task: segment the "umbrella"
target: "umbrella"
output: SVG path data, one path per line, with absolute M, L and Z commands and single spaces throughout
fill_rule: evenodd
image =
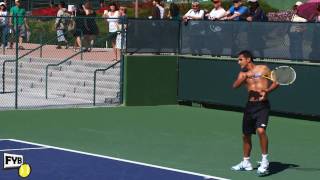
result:
M 320 0 L 309 0 L 309 1 L 299 6 L 297 10 L 297 14 L 301 17 L 302 17 L 308 20 L 309 21 L 313 20 L 314 17 L 317 16 L 317 6 L 320 5 Z

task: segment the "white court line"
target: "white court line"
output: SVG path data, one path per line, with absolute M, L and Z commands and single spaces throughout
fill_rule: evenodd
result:
M 124 159 L 107 156 L 91 153 L 80 151 L 63 148 L 47 145 L 20 140 L 14 139 L 8 139 L 11 141 L 28 144 L 32 145 L 43 146 L 45 147 L 63 151 L 75 153 L 85 155 L 102 158 L 118 161 L 134 164 L 161 169 L 176 172 L 192 175 L 203 177 L 205 178 L 203 179 L 208 179 L 227 180 L 231 180 L 229 179 L 223 178 L 214 176 L 197 173 L 188 171 L 171 168 L 160 166 L 150 164 L 134 161 L 126 160 Z
M 0 139 L 0 141 L 7 141 L 11 139 L 9 139 Z
M 24 148 L 10 149 L 1 149 L 0 152 L 15 151 L 21 151 L 34 150 L 49 149 L 49 147 L 38 147 L 34 148 Z

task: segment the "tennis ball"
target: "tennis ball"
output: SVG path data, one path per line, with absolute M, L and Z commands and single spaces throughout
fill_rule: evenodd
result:
M 25 178 L 29 176 L 31 172 L 31 168 L 29 164 L 22 164 L 19 169 L 19 175 L 20 177 Z

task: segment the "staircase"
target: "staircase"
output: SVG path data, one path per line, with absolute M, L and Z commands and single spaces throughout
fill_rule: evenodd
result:
M 45 69 L 48 64 L 60 62 L 58 61 L 60 60 L 35 58 L 27 58 L 19 60 L 19 68 L 18 103 L 20 107 L 33 107 L 73 105 L 79 106 L 82 105 L 93 105 L 93 79 L 94 71 L 99 68 L 105 68 L 111 65 L 114 62 L 105 62 L 72 60 L 58 67 L 50 67 L 48 72 L 48 99 L 45 98 Z M 96 93 L 96 104 L 101 105 L 118 105 L 120 102 L 120 66 L 119 64 L 114 67 L 103 73 L 103 72 L 97 74 Z M 7 63 L 5 71 L 5 87 L 7 92 L 15 90 L 15 63 Z M 14 94 L 0 94 L 0 101 L 3 102 L 0 107 L 12 107 L 14 100 Z M 2 77 L 0 81 L 1 92 L 2 90 Z M 2 66 L 3 58 L 0 62 Z M 1 68 L 1 75 L 2 73 L 2 67 Z

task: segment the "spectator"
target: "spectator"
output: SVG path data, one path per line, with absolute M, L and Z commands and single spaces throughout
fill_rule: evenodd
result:
M 234 20 L 236 21 L 245 20 L 245 18 L 248 14 L 248 9 L 247 7 L 242 5 L 242 0 L 233 0 L 233 6 L 231 6 L 229 10 L 225 13 L 223 20 Z
M 25 9 L 21 7 L 21 1 L 19 0 L 15 0 L 15 6 L 10 9 L 10 16 L 12 16 L 13 17 L 9 18 L 9 26 L 12 27 L 13 27 L 13 31 L 12 35 L 15 36 L 14 34 L 19 30 L 18 48 L 22 50 L 26 49 L 22 46 L 23 42 L 23 38 L 27 37 L 26 36 L 26 30 L 29 30 L 29 28 L 26 17 L 25 18 L 26 13 Z M 9 48 L 12 49 L 13 47 L 13 42 L 14 38 L 12 38 L 10 43 Z M 17 16 L 19 17 L 16 17 Z
M 316 22 L 317 24 L 314 24 L 313 32 L 313 36 L 311 46 L 311 51 L 309 55 L 309 58 L 313 60 L 315 60 L 319 59 L 320 55 L 320 50 L 319 52 L 320 46 L 320 38 L 319 34 L 320 30 L 320 24 L 319 25 L 318 23 L 320 23 L 320 8 L 320 4 L 318 5 L 317 6 L 317 13 L 315 17 L 314 18 L 314 22 Z
M 248 33 L 246 29 L 242 29 L 246 27 L 245 26 L 241 26 L 241 24 L 233 24 L 232 27 L 231 27 L 227 29 L 232 31 L 231 56 L 236 57 L 238 53 L 240 47 L 244 49 L 248 47 L 242 47 L 247 45 L 243 42 L 248 42 L 247 37 L 248 37 Z M 233 7 L 232 5 L 228 11 L 227 11 L 222 19 L 222 20 L 226 20 L 241 21 L 246 20 L 247 15 L 248 17 L 248 12 L 249 12 L 247 7 L 242 5 L 242 0 L 233 0 Z
M 206 14 L 206 16 L 207 16 L 209 20 L 221 20 L 223 16 L 224 16 L 226 12 L 224 8 L 223 9 L 221 0 L 212 0 L 214 8 L 213 8 L 209 14 Z
M 314 18 L 313 17 L 313 21 L 319 23 L 320 21 L 320 4 L 318 4 L 317 7 L 317 12 Z
M 120 6 L 119 11 L 119 17 L 121 21 L 121 22 L 118 23 L 118 32 L 116 40 L 116 47 L 117 51 L 116 58 L 117 56 L 116 60 L 120 60 L 121 58 L 121 49 L 124 49 L 125 47 L 125 34 L 127 15 L 126 13 L 127 11 L 126 7 L 122 6 Z
M 222 29 L 221 24 L 210 23 L 210 27 L 206 32 L 206 36 L 210 37 L 214 42 L 210 41 L 206 41 L 204 42 L 206 47 L 209 47 L 211 55 L 214 56 L 221 56 L 221 55 L 223 51 L 223 36 L 221 32 Z M 220 20 L 224 15 L 226 11 L 225 10 L 222 6 L 222 1 L 220 0 L 212 0 L 213 6 L 214 7 L 211 11 L 211 12 L 206 14 L 207 19 L 212 20 Z
M 293 9 L 294 13 L 292 17 L 291 22 L 293 22 L 289 30 L 289 38 L 290 42 L 289 51 L 292 59 L 298 60 L 302 60 L 303 56 L 303 36 L 305 29 L 304 25 L 300 24 L 303 22 L 307 22 L 307 20 L 297 15 L 297 10 L 299 6 L 303 4 L 302 2 L 298 1 L 293 7 Z
M 187 24 L 189 28 L 191 33 L 190 34 L 188 38 L 189 38 L 190 43 L 190 47 L 192 55 L 201 55 L 200 52 L 199 43 L 204 43 L 198 40 L 202 38 L 200 37 L 206 35 L 204 34 L 199 30 L 202 29 L 201 24 L 197 21 L 190 21 L 190 23 L 189 24 L 189 20 L 199 20 L 204 18 L 204 10 L 201 10 L 200 7 L 200 3 L 198 2 L 193 2 L 192 5 L 192 9 L 191 9 L 183 16 L 183 20 L 185 23 L 186 26 Z
M 86 15 L 86 17 L 84 21 L 84 26 L 85 28 L 83 29 L 84 41 L 85 51 L 86 51 L 90 52 L 94 43 L 96 37 L 99 33 L 99 31 L 98 27 L 96 23 L 95 16 L 96 18 L 96 12 L 93 10 L 91 2 L 88 0 L 84 2 L 83 8 Z
M 253 52 L 258 50 L 259 56 L 257 54 L 257 57 L 264 58 L 264 50 L 266 47 L 266 43 L 264 37 L 264 32 L 265 30 L 263 26 L 260 26 L 255 24 L 248 29 L 248 33 L 249 49 Z M 254 21 L 267 21 L 268 19 L 264 12 L 260 6 L 258 0 L 248 0 L 249 4 L 249 13 L 247 19 L 247 21 L 251 22 Z
M 112 44 L 113 52 L 114 50 L 115 60 L 117 57 L 116 41 L 117 33 L 117 27 L 119 19 L 119 13 L 117 7 L 115 3 L 111 3 L 109 7 L 110 9 L 110 11 L 108 11 L 106 10 L 103 15 L 104 18 L 107 18 L 106 21 L 109 25 L 109 31 L 107 39 L 108 44 Z
M 8 14 L 7 10 L 6 5 L 4 2 L 0 2 L 0 26 L 2 34 L 2 42 L 1 47 L 2 45 L 4 49 L 7 45 L 7 38 L 9 30 L 8 25 Z
M 104 11 L 109 9 L 108 8 L 108 7 L 105 1 L 103 0 L 101 1 L 100 2 L 100 8 L 95 12 L 98 14 L 103 14 Z
M 82 45 L 83 31 L 85 28 L 85 19 L 84 17 L 86 16 L 85 12 L 83 8 L 83 4 L 80 4 L 76 10 L 75 14 L 76 14 L 75 22 L 74 35 L 75 38 L 74 49 L 75 52 L 79 50 L 78 49 L 82 48 Z
M 268 18 L 265 13 L 260 6 L 259 2 L 257 1 L 259 0 L 248 0 L 249 4 L 249 11 L 248 16 L 246 20 L 249 21 L 268 21 Z
M 56 48 L 59 49 L 61 49 L 61 45 L 64 43 L 65 44 L 65 48 L 68 49 L 68 41 L 67 41 L 65 36 L 67 31 L 69 18 L 72 16 L 67 12 L 67 11 L 65 2 L 61 1 L 58 6 L 59 9 L 57 13 L 57 17 L 55 23 L 55 24 L 57 35 L 58 44 Z
M 189 20 L 199 20 L 204 18 L 204 10 L 201 10 L 200 7 L 200 3 L 196 1 L 192 3 L 192 9 L 190 9 L 183 17 L 183 19 L 186 23 Z
M 149 16 L 149 19 L 163 19 L 164 17 L 164 8 L 161 3 L 161 0 L 154 0 L 153 3 L 152 16 Z
M 180 10 L 178 5 L 174 3 L 171 3 L 169 9 L 168 17 L 169 19 L 178 20 L 180 19 Z

